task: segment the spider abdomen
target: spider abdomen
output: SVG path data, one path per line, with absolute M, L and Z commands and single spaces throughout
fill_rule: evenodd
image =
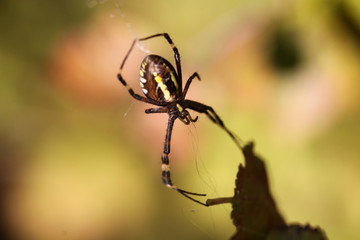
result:
M 164 102 L 171 102 L 177 99 L 181 94 L 181 85 L 176 72 L 173 66 L 165 59 L 159 56 L 155 55 L 147 55 L 142 62 L 140 68 L 140 85 L 145 95 L 149 98 L 157 101 Z

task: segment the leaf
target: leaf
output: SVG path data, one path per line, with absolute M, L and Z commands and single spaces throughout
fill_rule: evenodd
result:
M 294 225 L 286 226 L 285 228 L 279 229 L 274 230 L 269 233 L 266 239 L 267 240 L 325 240 L 327 239 L 324 233 L 323 232 L 320 228 L 314 228 L 309 225 L 302 226 L 297 224 L 292 224 Z
M 236 232 L 231 238 L 231 240 L 326 240 L 327 238 L 324 232 L 319 228 L 314 228 L 309 225 L 302 226 L 298 224 L 287 225 L 284 219 L 278 210 L 275 202 L 270 192 L 267 174 L 264 161 L 253 152 L 254 143 L 250 142 L 243 148 L 243 152 L 245 159 L 245 166 L 240 164 L 235 183 L 235 192 L 234 197 L 211 199 L 207 199 L 207 205 L 210 206 L 226 203 L 231 203 L 233 208 L 231 215 L 233 222 L 236 227 Z
M 243 152 L 245 159 L 245 166 L 240 164 L 235 185 L 236 185 L 234 198 L 232 202 L 233 210 L 231 215 L 233 222 L 237 229 L 235 235 L 230 239 L 249 239 L 253 240 L 260 239 L 264 239 L 271 230 L 287 226 L 283 217 L 282 217 L 277 208 L 275 202 L 270 193 L 267 175 L 264 162 L 257 156 L 253 152 L 254 144 L 251 142 L 244 147 Z

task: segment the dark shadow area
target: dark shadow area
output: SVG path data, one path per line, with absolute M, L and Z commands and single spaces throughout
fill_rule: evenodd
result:
M 265 53 L 268 60 L 270 64 L 276 71 L 285 73 L 289 73 L 298 70 L 302 64 L 304 59 L 302 47 L 299 40 L 299 35 L 295 29 L 289 29 L 284 27 L 279 24 L 276 24 L 271 31 L 268 37 L 267 42 L 265 48 Z
M 334 13 L 335 11 L 335 17 L 342 25 L 343 29 L 345 29 L 351 36 L 356 42 L 357 46 L 360 47 L 360 26 L 359 22 L 356 21 L 354 14 L 357 14 L 352 11 L 352 10 L 348 3 L 346 2 L 341 1 L 335 8 Z

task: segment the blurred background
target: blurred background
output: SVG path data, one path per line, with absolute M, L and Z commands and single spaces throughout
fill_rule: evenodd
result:
M 230 218 L 231 206 L 202 207 L 161 185 L 160 173 L 161 156 L 167 121 L 166 114 L 145 115 L 144 110 L 150 106 L 134 100 L 116 78 L 119 67 L 134 37 L 142 37 L 161 32 L 168 32 L 181 52 L 184 81 L 196 70 L 203 80 L 193 82 L 187 97 L 213 107 L 231 130 L 244 141 L 255 141 L 257 151 L 266 161 L 272 192 L 286 221 L 323 227 L 330 239 L 358 239 L 360 232 L 360 147 L 360 3 L 355 0 L 334 1 L 322 0 L 262 1 L 232 0 L 206 1 L 124 0 L 54 1 L 36 0 L 27 2 L 2 0 L 0 4 L 0 117 L 0 234 L 3 239 L 35 240 L 62 239 L 92 240 L 109 239 L 228 239 L 235 231 Z M 242 155 L 224 131 L 200 114 L 198 123 L 186 126 L 179 121 L 175 123 L 170 158 L 174 183 L 187 190 L 207 194 L 209 198 L 232 196 L 238 164 L 243 163 Z M 149 52 L 161 55 L 173 62 L 173 52 L 164 39 L 158 38 L 136 47 L 125 66 L 124 75 L 129 84 L 140 94 L 138 75 L 140 63 Z

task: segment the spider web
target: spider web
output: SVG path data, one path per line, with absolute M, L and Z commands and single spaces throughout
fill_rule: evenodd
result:
M 200 147 L 199 142 L 199 137 L 198 132 L 196 126 L 196 124 L 192 122 L 188 127 L 188 133 L 190 140 L 191 138 L 192 143 L 191 143 L 193 154 L 195 157 L 195 165 L 196 171 L 201 180 L 205 185 L 207 189 L 209 189 L 216 195 L 218 195 L 216 188 L 216 181 L 213 175 L 211 175 L 205 164 L 201 155 Z
M 129 33 L 132 35 L 133 39 L 134 39 L 138 38 L 131 24 L 122 8 L 120 1 L 116 0 L 85 0 L 86 3 L 89 8 L 99 7 L 100 6 L 104 6 L 108 7 L 113 10 L 109 13 L 109 18 L 114 18 L 118 17 L 121 18 L 122 22 L 124 22 L 127 28 Z M 150 50 L 146 49 L 142 43 L 142 42 L 137 41 L 136 45 L 139 49 L 145 53 L 150 54 Z
M 215 178 L 208 169 L 205 162 L 203 160 L 199 143 L 199 137 L 198 132 L 196 127 L 196 123 L 191 123 L 191 126 L 189 126 L 189 131 L 190 139 L 192 140 L 192 144 L 193 152 L 195 156 L 195 165 L 196 171 L 198 174 L 200 178 L 207 188 L 208 189 L 210 190 L 212 194 L 216 196 L 220 196 L 217 190 L 217 182 Z M 206 121 L 205 117 L 206 116 L 202 116 Z

